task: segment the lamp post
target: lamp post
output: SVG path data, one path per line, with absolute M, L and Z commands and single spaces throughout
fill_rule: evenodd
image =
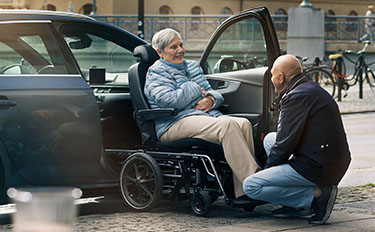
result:
M 312 8 L 313 7 L 311 3 L 310 4 L 310 0 L 303 0 L 303 1 L 300 5 L 299 7 L 310 8 Z
M 144 0 L 138 0 L 138 31 L 138 37 L 144 39 Z
M 91 15 L 96 15 L 96 0 L 93 0 L 92 9 Z

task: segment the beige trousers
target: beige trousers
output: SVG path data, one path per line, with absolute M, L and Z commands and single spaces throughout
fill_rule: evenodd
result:
M 245 118 L 226 116 L 213 117 L 204 115 L 192 115 L 184 118 L 178 121 L 163 134 L 160 138 L 162 142 L 167 142 L 185 138 L 197 138 L 222 145 L 226 159 L 233 172 L 235 194 L 237 198 L 244 195 L 242 184 L 245 178 L 261 169 L 254 159 L 254 147 L 251 123 Z

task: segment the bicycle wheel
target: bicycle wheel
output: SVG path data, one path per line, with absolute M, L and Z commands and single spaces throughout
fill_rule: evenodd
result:
M 333 96 L 334 96 L 336 89 L 336 83 L 333 78 L 331 74 L 331 73 L 324 69 L 317 67 L 318 68 L 313 68 L 307 71 L 305 74 L 310 80 L 312 80 L 317 83 L 324 89 Z
M 374 88 L 375 86 L 375 75 L 373 71 L 369 68 L 367 70 L 367 77 L 368 77 L 366 81 L 372 89 L 373 86 Z
M 345 78 L 345 83 L 349 86 L 353 86 L 357 84 L 359 77 L 359 76 L 361 73 L 362 70 L 362 76 L 363 78 L 363 74 L 364 74 L 361 67 L 360 66 L 360 62 L 357 61 L 355 64 L 354 70 L 355 70 L 353 74 L 351 75 L 346 75 Z

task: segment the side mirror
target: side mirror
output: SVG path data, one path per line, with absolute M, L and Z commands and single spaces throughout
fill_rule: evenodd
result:
M 242 70 L 246 69 L 246 65 L 243 63 L 242 62 L 230 59 L 223 59 L 220 64 L 219 67 L 219 71 L 220 73 L 224 72 L 228 72 L 233 71 Z

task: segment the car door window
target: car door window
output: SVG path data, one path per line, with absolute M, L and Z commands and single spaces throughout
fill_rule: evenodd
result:
M 264 38 L 264 34 L 262 30 L 262 26 L 256 18 L 252 17 L 238 22 L 231 25 L 224 31 L 216 42 L 207 59 L 207 73 L 220 73 L 236 71 L 267 66 L 267 52 L 266 43 Z
M 6 23 L 0 25 L 0 30 L 7 33 L 0 34 L 0 75 L 10 75 L 51 74 L 70 74 L 66 67 L 64 58 L 59 49 L 56 39 L 51 36 L 48 23 L 33 24 L 25 23 L 15 23 L 5 24 Z
M 89 80 L 89 69 L 94 68 L 105 68 L 105 83 L 115 84 L 128 85 L 128 76 L 127 74 L 129 67 L 137 61 L 132 52 L 121 46 L 111 41 L 111 39 L 99 34 L 94 31 L 82 32 L 78 33 L 74 30 L 64 30 L 64 37 L 76 59 L 86 80 Z

